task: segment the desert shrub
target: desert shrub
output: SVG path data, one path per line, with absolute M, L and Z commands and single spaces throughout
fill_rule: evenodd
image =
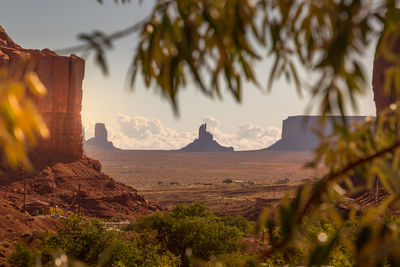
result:
M 160 244 L 175 255 L 180 257 L 184 265 L 188 265 L 188 259 L 186 255 L 188 248 L 194 257 L 203 260 L 208 260 L 213 255 L 227 254 L 237 252 L 240 247 L 240 241 L 242 234 L 238 228 L 226 225 L 213 214 L 208 206 L 202 203 L 195 203 L 190 205 L 179 205 L 164 214 L 157 212 L 155 214 L 139 218 L 132 226 L 136 232 L 149 235 L 154 235 Z
M 148 235 L 145 238 L 140 235 L 134 238 L 129 238 L 122 233 L 114 230 L 108 230 L 100 220 L 89 220 L 82 217 L 69 217 L 55 233 L 47 233 L 42 236 L 42 241 L 38 247 L 39 249 L 37 254 L 35 250 L 31 250 L 20 244 L 17 247 L 8 260 L 12 266 L 33 266 L 36 255 L 40 255 L 42 266 L 52 266 L 57 255 L 62 251 L 68 258 L 80 261 L 90 266 L 175 266 L 179 266 L 180 262 L 179 258 L 160 246 L 156 239 Z
M 90 265 L 96 264 L 98 260 L 98 256 L 112 244 L 118 246 L 113 242 L 119 240 L 120 234 L 114 231 L 108 231 L 103 224 L 98 220 L 88 220 L 79 216 L 77 217 L 70 217 L 64 221 L 62 227 L 60 227 L 56 233 L 50 233 L 46 234 L 41 245 L 46 248 L 62 249 L 67 255 L 82 261 Z
M 210 260 L 206 261 L 192 257 L 190 257 L 190 266 L 197 267 L 252 267 L 261 266 L 259 260 L 256 256 L 244 255 L 237 253 L 232 253 L 230 254 L 224 254 L 213 257 L 212 256 Z
M 51 210 L 51 212 L 59 215 L 62 216 L 64 215 L 64 211 L 61 209 L 57 207 L 53 207 Z
M 233 180 L 231 179 L 227 179 L 223 180 L 223 183 L 228 184 L 234 183 L 233 182 Z
M 250 222 L 246 220 L 247 219 L 242 216 L 234 216 L 228 215 L 219 218 L 221 222 L 223 222 L 226 226 L 230 226 L 238 228 L 241 232 L 245 233 L 245 234 L 250 232 L 251 228 L 251 226 Z
M 210 217 L 215 218 L 215 216 L 211 210 L 208 205 L 202 202 L 195 202 L 189 205 L 178 205 L 173 208 L 173 209 L 167 214 L 176 218 L 191 217 Z
M 17 267 L 27 267 L 34 266 L 36 261 L 37 254 L 35 250 L 29 248 L 20 242 L 18 242 L 15 251 L 9 256 L 8 260 L 8 264 L 10 264 L 10 266 Z
M 112 217 L 108 220 L 111 222 L 120 222 L 124 219 L 122 217 L 118 216 L 114 217 Z

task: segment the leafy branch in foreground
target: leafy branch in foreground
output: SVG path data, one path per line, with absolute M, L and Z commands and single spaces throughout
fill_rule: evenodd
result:
M 0 145 L 2 148 L 4 163 L 8 166 L 15 168 L 21 165 L 28 170 L 32 169 L 30 162 L 27 155 L 27 148 L 35 145 L 38 138 L 46 138 L 49 134 L 47 128 L 43 121 L 32 100 L 31 96 L 42 96 L 46 93 L 46 89 L 32 70 L 27 62 L 27 66 L 17 69 L 13 67 L 0 69 Z
M 341 242 L 361 266 L 376 266 L 387 260 L 392 264 L 398 263 L 400 259 L 395 253 L 400 250 L 400 241 L 394 241 L 394 237 L 399 235 L 399 230 L 383 220 L 389 214 L 400 207 L 400 174 L 399 170 L 400 156 L 400 142 L 397 129 L 400 124 L 400 110 L 396 104 L 393 104 L 376 119 L 368 118 L 365 124 L 352 126 L 352 130 L 348 131 L 347 126 L 336 125 L 336 133 L 326 138 L 317 152 L 313 165 L 317 165 L 322 161 L 329 170 L 328 174 L 310 188 L 310 184 L 299 187 L 295 199 L 284 201 L 274 213 L 266 211 L 261 217 L 260 223 L 268 232 L 271 249 L 265 252 L 265 257 L 270 257 L 279 251 L 290 251 L 290 248 L 302 248 L 306 253 L 310 265 L 319 265 L 324 264 L 336 243 Z M 318 246 L 304 245 L 300 226 L 306 218 L 316 214 L 324 222 L 332 222 L 338 233 Z M 368 207 L 357 207 L 357 203 L 345 199 L 357 193 L 370 191 L 377 184 L 382 186 L 388 194 L 387 198 L 377 206 Z M 356 238 L 350 239 L 346 232 L 341 230 L 346 220 L 355 220 L 357 216 L 360 224 L 356 232 Z M 370 200 L 373 204 L 376 200 L 373 195 Z
M 267 89 L 271 87 L 273 81 L 282 77 L 294 82 L 300 96 L 305 89 L 311 90 L 312 96 L 320 102 L 319 108 L 322 114 L 340 112 L 343 116 L 347 110 L 345 105 L 348 97 L 355 109 L 357 96 L 364 93 L 367 87 L 366 74 L 362 66 L 361 59 L 374 39 L 386 40 L 387 32 L 394 29 L 389 25 L 397 25 L 396 1 L 383 1 L 361 0 L 343 1 L 326 0 L 308 1 L 286 0 L 282 1 L 266 0 L 159 0 L 155 5 L 149 16 L 139 23 L 122 31 L 108 35 L 100 31 L 79 35 L 84 44 L 73 48 L 75 51 L 93 49 L 96 53 L 96 59 L 104 72 L 108 72 L 104 55 L 105 49 L 110 48 L 113 41 L 138 31 L 139 39 L 129 74 L 132 87 L 135 83 L 137 72 L 141 73 L 147 87 L 153 86 L 171 101 L 175 112 L 178 112 L 177 94 L 189 82 L 194 83 L 206 96 L 222 98 L 222 86 L 226 87 L 237 102 L 241 100 L 244 81 L 250 82 L 260 88 L 262 87 L 254 71 L 254 65 L 267 57 L 273 58 Z M 380 46 L 385 51 L 385 45 Z
M 310 88 L 313 98 L 312 105 L 317 101 L 322 115 L 334 113 L 346 114 L 349 101 L 356 108 L 356 98 L 368 89 L 365 71 L 362 66 L 361 59 L 374 39 L 379 39 L 375 56 L 383 56 L 389 68 L 381 73 L 385 76 L 384 92 L 394 103 L 400 89 L 399 75 L 400 61 L 394 37 L 399 36 L 400 11 L 396 8 L 398 1 L 351 0 L 347 1 L 325 0 L 306 1 L 284 0 L 280 1 L 268 0 L 249 1 L 245 0 L 161 0 L 156 3 L 149 17 L 143 21 L 138 29 L 140 39 L 130 71 L 131 85 L 135 83 L 136 74 L 140 73 L 147 87 L 153 86 L 170 100 L 176 113 L 178 106 L 176 100 L 179 92 L 188 82 L 192 82 L 209 97 L 222 97 L 221 88 L 223 84 L 238 102 L 241 98 L 244 80 L 259 86 L 258 80 L 254 72 L 254 64 L 264 58 L 263 53 L 274 59 L 267 87 L 282 76 L 295 83 L 299 93 Z M 399 265 L 399 231 L 397 226 L 386 219 L 386 215 L 399 207 L 400 193 L 400 183 L 399 120 L 400 116 L 398 106 L 392 103 L 386 112 L 381 113 L 377 119 L 368 119 L 364 125 L 355 125 L 350 132 L 346 126 L 335 125 L 335 134 L 322 139 L 322 144 L 317 150 L 313 165 L 323 164 L 328 168 L 328 174 L 313 186 L 307 185 L 301 186 L 293 200 L 285 200 L 276 210 L 262 214 L 260 226 L 267 228 L 271 249 L 264 254 L 268 256 L 300 250 L 306 254 L 301 263 L 307 262 L 311 265 L 323 265 L 336 246 L 342 246 L 352 255 L 358 265 L 365 266 Z M 322 232 L 313 243 L 304 238 L 301 225 L 314 214 L 324 222 L 332 221 L 336 231 L 332 236 L 328 236 Z M 359 207 L 356 200 L 346 198 L 361 192 L 366 192 L 375 187 L 377 194 L 370 200 L 376 204 L 369 207 Z M 114 40 L 95 33 L 86 36 L 87 48 L 106 47 Z M 347 219 L 354 222 L 356 217 L 358 222 L 355 235 L 349 236 L 347 227 L 343 227 Z M 380 186 L 388 195 L 384 201 L 379 201 Z M 311 73 L 310 77 L 304 77 L 304 72 Z

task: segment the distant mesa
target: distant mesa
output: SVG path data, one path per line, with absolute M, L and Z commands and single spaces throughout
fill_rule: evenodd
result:
M 84 142 L 85 146 L 91 146 L 102 149 L 116 149 L 113 144 L 112 142 L 108 141 L 108 133 L 107 131 L 104 123 L 96 123 L 95 126 L 95 136 Z
M 317 148 L 319 144 L 319 137 L 316 135 L 315 130 L 321 130 L 325 135 L 329 134 L 333 132 L 333 122 L 341 120 L 341 116 L 327 116 L 327 122 L 323 129 L 321 129 L 320 122 L 321 116 L 291 116 L 283 121 L 281 139 L 267 148 L 265 150 L 288 151 L 302 151 L 313 150 Z M 346 116 L 347 123 L 350 125 L 354 122 L 361 122 L 365 121 L 366 116 Z
M 202 124 L 199 129 L 199 132 L 198 139 L 196 139 L 191 143 L 184 147 L 180 149 L 180 151 L 197 152 L 219 152 L 234 151 L 234 147 L 226 147 L 222 146 L 217 142 L 213 139 L 213 135 L 209 132 L 206 130 L 207 124 Z

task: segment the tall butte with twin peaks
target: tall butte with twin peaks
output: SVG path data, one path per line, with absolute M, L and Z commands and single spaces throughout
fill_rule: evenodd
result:
M 22 170 L 12 171 L 4 168 L 0 170 L 0 194 L 1 198 L 0 217 L 6 214 L 10 214 L 19 219 L 14 228 L 21 231 L 30 224 L 29 230 L 47 229 L 40 224 L 46 223 L 41 219 L 35 219 L 18 211 L 21 207 L 24 197 L 24 181 L 26 202 L 37 201 L 57 206 L 68 212 L 73 212 L 78 210 L 86 215 L 107 218 L 118 216 L 131 219 L 143 214 L 156 210 L 157 206 L 151 204 L 132 187 L 119 183 L 101 172 L 101 165 L 98 161 L 88 157 L 83 152 L 81 113 L 82 103 L 82 86 L 85 64 L 84 60 L 75 55 L 67 56 L 61 56 L 48 49 L 39 50 L 25 49 L 15 44 L 0 25 L 0 68 L 7 68 L 14 69 L 23 68 L 26 60 L 35 59 L 35 71 L 42 82 L 48 90 L 47 94 L 41 98 L 35 97 L 34 101 L 50 132 L 50 137 L 39 141 L 38 145 L 30 152 L 30 157 L 35 169 L 34 173 L 28 173 Z M 0 224 L 0 229 L 6 229 L 8 221 L 1 219 Z
M 199 127 L 198 135 L 198 139 L 196 139 L 191 143 L 184 147 L 180 149 L 180 151 L 197 152 L 219 152 L 234 151 L 234 147 L 226 147 L 221 145 L 216 141 L 214 140 L 213 135 L 209 132 L 207 130 L 207 123 L 203 124 Z

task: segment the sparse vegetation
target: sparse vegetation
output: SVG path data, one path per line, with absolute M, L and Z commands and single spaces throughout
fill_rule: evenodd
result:
M 223 216 L 218 219 L 226 225 L 226 226 L 230 226 L 238 228 L 240 231 L 246 234 L 253 230 L 252 227 L 253 227 L 251 223 L 242 216 L 238 216 L 226 215 L 228 216 Z
M 207 261 L 213 255 L 235 253 L 239 251 L 242 234 L 241 229 L 235 226 L 226 225 L 216 217 L 211 211 L 209 207 L 202 203 L 195 203 L 190 205 L 179 205 L 164 214 L 157 212 L 152 215 L 142 217 L 132 223 L 131 228 L 136 232 L 148 236 L 154 235 L 158 242 L 169 251 L 180 258 L 185 265 L 188 265 L 187 249 L 190 249 L 190 255 L 197 259 L 201 259 Z
M 51 213 L 54 213 L 59 215 L 62 216 L 64 215 L 64 211 L 61 209 L 57 207 L 52 207 L 51 209 Z
M 240 101 L 242 94 L 242 81 L 246 79 L 259 87 L 252 65 L 262 58 L 253 47 L 253 42 L 267 50 L 274 59 L 269 83 L 282 76 L 294 81 L 299 93 L 306 86 L 311 88 L 312 96 L 319 100 L 319 109 L 323 115 L 334 113 L 344 114 L 348 111 L 347 102 L 356 107 L 356 98 L 368 88 L 366 76 L 360 61 L 375 35 L 379 39 L 376 54 L 388 61 L 390 68 L 382 74 L 385 80 L 384 91 L 388 94 L 393 93 L 394 98 L 376 120 L 369 117 L 365 124 L 350 131 L 346 126 L 335 125 L 335 134 L 323 140 L 310 166 L 326 165 L 329 172 L 312 186 L 308 184 L 300 187 L 292 200 L 286 200 L 277 208 L 265 213 L 261 218 L 259 228 L 266 227 L 270 249 L 263 254 L 275 265 L 298 264 L 319 265 L 326 264 L 370 266 L 399 265 L 399 227 L 387 218 L 388 207 L 398 207 L 400 146 L 398 131 L 400 108 L 396 96 L 400 86 L 399 77 L 400 70 L 398 52 L 393 52 L 391 46 L 397 45 L 393 37 L 398 34 L 399 9 L 397 1 L 235 1 L 231 4 L 226 1 L 159 1 L 148 18 L 140 26 L 140 39 L 131 69 L 132 85 L 138 72 L 143 74 L 146 86 L 154 86 L 170 100 L 176 113 L 178 93 L 188 82 L 187 76 L 208 96 L 220 96 L 220 81 L 225 84 L 236 100 Z M 220 244 L 229 228 L 208 217 L 185 215 L 185 211 L 175 218 L 172 212 L 165 215 L 157 213 L 144 219 L 149 231 L 142 232 L 148 245 L 151 235 L 155 231 L 155 242 L 164 244 L 183 260 L 185 254 L 192 254 L 205 260 L 215 252 L 236 252 L 235 243 Z M 6 159 L 15 166 L 25 158 L 23 133 L 30 132 L 30 128 L 21 130 L 16 116 L 11 116 L 18 105 L 9 105 L 9 95 L 4 102 L 7 120 L 2 134 L 8 134 L 17 145 L 5 138 Z M 356 191 L 373 189 L 377 179 L 389 195 L 381 204 L 362 210 L 351 204 L 346 213 L 340 213 L 337 204 Z M 108 36 L 99 31 L 79 36 L 89 44 L 82 49 L 94 48 L 96 52 L 96 58 L 103 70 L 108 72 L 103 49 L 112 47 L 113 36 L 122 37 L 124 32 Z M 86 239 L 77 239 L 66 236 L 54 236 L 55 240 L 70 239 L 71 244 L 60 243 L 67 249 L 74 245 L 71 253 L 94 248 L 98 258 L 97 245 L 104 248 L 107 234 L 100 236 L 80 235 L 82 228 L 73 234 Z M 143 249 L 143 253 L 162 251 L 155 246 L 148 250 L 135 243 L 114 252 L 121 264 L 132 255 L 131 262 L 137 259 L 143 264 L 143 258 L 132 252 L 132 248 Z M 196 244 L 215 226 L 218 240 L 207 240 L 211 244 Z M 304 82 L 299 78 L 298 65 L 316 76 Z M 351 179 L 359 175 L 366 185 L 356 189 Z M 303 228 L 309 219 L 319 224 L 311 228 Z M 358 224 L 353 230 L 345 224 L 347 219 Z M 193 228 L 198 231 L 196 239 L 187 232 Z M 22 247 L 20 260 L 30 255 Z M 95 240 L 83 249 L 78 241 L 87 242 Z M 165 232 L 178 238 L 163 239 Z M 94 256 L 85 250 L 84 258 Z M 339 187 L 344 182 L 350 190 Z M 152 265 L 160 262 L 150 257 Z M 182 247 L 193 246 L 190 252 Z M 165 255 L 174 263 L 173 256 Z M 314 212 L 318 215 L 317 219 L 311 216 Z M 25 113 L 20 113 L 23 122 Z
M 230 179 L 227 179 L 223 180 L 223 183 L 228 184 L 232 184 L 233 182 L 233 180 L 229 178 Z
M 180 266 L 180 259 L 161 247 L 155 239 L 150 236 L 146 236 L 138 235 L 133 238 L 123 235 L 123 233 L 113 230 L 107 230 L 102 222 L 98 220 L 89 220 L 82 217 L 70 217 L 63 221 L 63 225 L 54 233 L 45 233 L 41 242 L 36 249 L 30 249 L 20 243 L 7 261 L 13 266 L 32 266 L 36 258 L 40 258 L 40 262 L 45 266 L 52 266 L 57 258 L 64 253 L 68 258 L 80 261 L 91 266 L 98 264 L 102 266 Z
M 232 216 L 218 218 L 212 213 L 209 207 L 202 203 L 195 203 L 190 205 L 179 205 L 164 214 L 157 212 L 152 215 L 144 216 L 133 222 L 125 229 L 127 234 L 112 230 L 107 230 L 102 222 L 98 220 L 89 220 L 82 217 L 71 217 L 64 219 L 61 227 L 54 233 L 47 233 L 43 235 L 42 240 L 36 249 L 30 249 L 20 243 L 7 261 L 14 266 L 32 266 L 38 258 L 44 266 L 50 264 L 63 253 L 70 259 L 75 259 L 92 266 L 102 262 L 101 266 L 178 266 L 182 264 L 187 267 L 191 261 L 212 264 L 217 261 L 230 263 L 226 267 L 245 260 L 247 256 L 238 254 L 241 246 L 240 241 L 244 231 L 248 231 L 248 223 L 244 218 Z M 135 235 L 129 235 L 132 230 Z
M 30 249 L 26 246 L 20 242 L 18 242 L 15 250 L 10 256 L 8 259 L 8 263 L 12 266 L 15 267 L 28 267 L 35 266 L 36 260 L 38 256 L 37 251 L 33 249 Z
M 112 217 L 108 220 L 111 222 L 120 222 L 124 219 L 122 217 L 118 216 L 116 217 Z

